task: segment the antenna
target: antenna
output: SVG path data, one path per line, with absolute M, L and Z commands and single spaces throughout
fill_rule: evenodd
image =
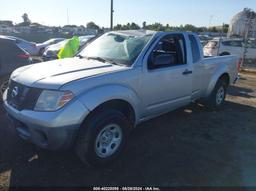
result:
M 67 7 L 67 23 L 69 26 L 69 12 Z
M 113 6 L 113 0 L 111 0 L 111 5 L 110 9 L 111 7 L 110 14 L 110 30 L 113 30 L 113 11 L 114 13 Z

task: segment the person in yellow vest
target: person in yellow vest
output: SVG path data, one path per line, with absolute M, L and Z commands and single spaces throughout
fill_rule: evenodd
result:
M 79 48 L 80 44 L 79 38 L 76 36 L 74 36 L 74 37 L 68 40 L 67 42 L 61 50 L 59 51 L 58 56 L 59 59 L 68 58 L 74 57 L 77 52 Z

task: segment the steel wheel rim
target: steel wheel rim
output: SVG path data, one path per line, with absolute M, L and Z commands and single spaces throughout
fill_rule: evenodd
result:
M 8 87 L 8 81 L 4 81 L 1 85 L 0 89 L 1 88 L 0 92 L 1 90 L 0 94 L 1 92 L 1 95 L 2 97 L 5 91 Z
M 98 156 L 102 158 L 106 158 L 109 157 L 115 153 L 118 149 L 121 144 L 122 140 L 122 131 L 120 126 L 116 124 L 110 124 L 106 126 L 98 133 L 98 134 L 96 138 L 95 145 L 95 151 Z
M 225 95 L 225 91 L 223 85 L 222 88 L 221 86 L 217 92 L 216 97 L 216 101 L 217 105 L 219 105 L 223 102 Z

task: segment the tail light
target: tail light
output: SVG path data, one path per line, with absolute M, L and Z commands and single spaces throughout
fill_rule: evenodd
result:
M 239 72 L 241 67 L 242 61 L 243 63 L 243 58 L 240 58 L 237 63 L 237 71 Z
M 24 54 L 26 53 L 22 54 L 19 54 L 18 57 L 20 58 L 27 59 L 31 56 L 28 54 Z

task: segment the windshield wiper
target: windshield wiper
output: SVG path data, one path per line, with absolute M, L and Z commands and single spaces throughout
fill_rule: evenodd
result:
M 89 61 L 91 59 L 92 60 L 96 60 L 101 62 L 106 63 L 106 62 L 114 65 L 124 66 L 125 65 L 116 62 L 110 59 L 108 59 L 101 57 L 86 57 Z
M 85 58 L 85 57 L 79 54 L 75 56 L 79 58 L 81 59 Z

